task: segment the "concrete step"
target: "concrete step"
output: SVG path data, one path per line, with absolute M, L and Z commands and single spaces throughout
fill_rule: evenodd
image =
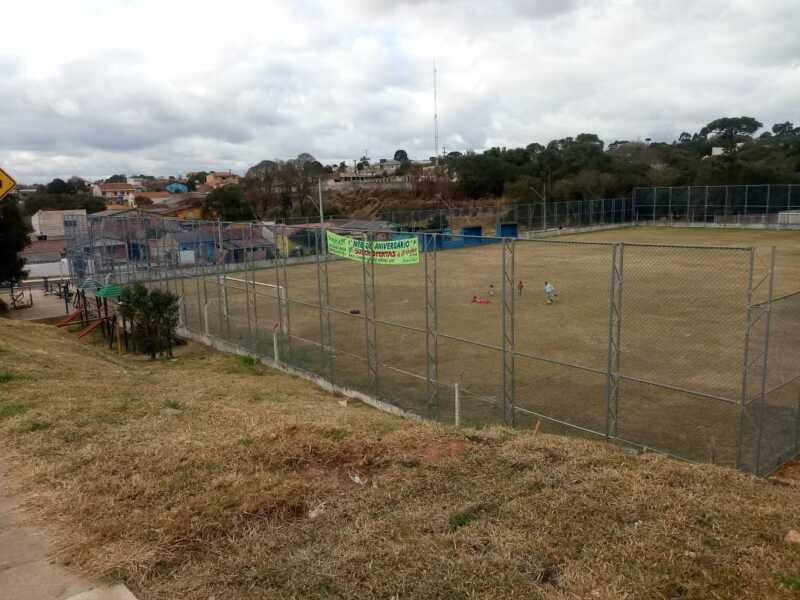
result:
M 120 584 L 109 587 L 102 587 L 80 593 L 76 595 L 70 596 L 63 600 L 136 600 L 135 596 L 131 593 L 125 585 Z

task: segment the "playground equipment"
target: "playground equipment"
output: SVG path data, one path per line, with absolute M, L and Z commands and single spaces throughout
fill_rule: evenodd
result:
M 21 287 L 16 288 L 12 285 L 10 289 L 10 308 L 13 310 L 17 310 L 30 308 L 34 305 L 31 287 L 28 289 L 28 294 L 26 300 L 25 289 Z
M 87 296 L 87 287 L 94 285 L 93 281 L 87 286 L 85 281 L 81 289 L 76 290 L 74 294 L 73 309 L 62 320 L 57 323 L 57 327 L 66 327 L 79 324 L 78 337 L 83 338 L 98 328 L 102 331 L 104 339 L 108 341 L 110 349 L 114 343 L 117 326 L 117 313 L 111 314 L 109 310 L 109 299 L 118 298 L 121 292 L 119 285 L 113 284 L 108 284 L 99 289 L 95 288 L 94 293 L 94 298 Z M 65 301 L 69 307 L 69 292 L 65 289 L 64 294 Z

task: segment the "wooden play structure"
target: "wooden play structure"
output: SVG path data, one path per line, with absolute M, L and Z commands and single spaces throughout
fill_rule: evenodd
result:
M 118 317 L 115 310 L 110 310 L 109 299 L 114 303 L 121 293 L 120 285 L 108 284 L 102 287 L 95 287 L 93 291 L 90 284 L 78 289 L 72 295 L 67 289 L 62 292 L 68 307 L 72 296 L 72 309 L 62 320 L 57 323 L 57 327 L 66 327 L 79 325 L 77 332 L 80 339 L 98 329 L 102 331 L 103 336 L 111 349 L 117 333 L 117 325 Z M 87 290 L 92 295 L 87 295 Z

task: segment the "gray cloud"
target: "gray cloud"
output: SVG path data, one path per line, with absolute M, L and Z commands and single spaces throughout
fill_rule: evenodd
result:
M 417 157 L 432 155 L 432 65 L 436 56 L 440 78 L 440 129 L 442 144 L 451 150 L 481 149 L 494 144 L 514 146 L 591 131 L 606 139 L 667 138 L 726 114 L 752 114 L 768 125 L 783 120 L 800 121 L 796 100 L 800 95 L 800 39 L 793 33 L 800 16 L 800 4 L 792 0 L 762 0 L 756 6 L 745 0 L 569 0 L 512 1 L 499 4 L 469 0 L 352 1 L 332 4 L 309 0 L 286 7 L 280 3 L 260 5 L 232 0 L 229 9 L 237 18 L 218 25 L 206 21 L 213 3 L 200 0 L 196 12 L 175 12 L 184 20 L 175 32 L 151 24 L 168 7 L 152 0 L 110 1 L 94 12 L 82 5 L 65 14 L 68 21 L 37 36 L 13 34 L 0 40 L 0 162 L 24 181 L 40 181 L 73 174 L 95 177 L 117 172 L 177 174 L 192 169 L 231 168 L 241 170 L 264 158 L 286 158 L 307 150 L 325 161 L 351 160 L 367 149 L 373 157 L 388 156 L 401 146 Z M 133 24 L 113 39 L 95 34 L 122 22 Z M 15 4 L 10 18 L 30 21 L 33 9 Z

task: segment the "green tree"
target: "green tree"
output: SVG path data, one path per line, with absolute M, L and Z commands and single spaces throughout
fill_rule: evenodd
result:
M 151 359 L 155 359 L 157 355 L 166 353 L 171 357 L 176 335 L 179 309 L 178 298 L 175 294 L 158 289 L 149 290 L 139 283 L 124 287 L 120 296 L 120 315 L 126 322 L 131 331 L 134 347 L 139 352 L 149 355 Z
M 98 212 L 105 209 L 105 199 L 84 193 L 71 193 L 53 194 L 41 191 L 26 195 L 24 201 L 24 211 L 26 215 L 32 215 L 41 210 L 59 210 L 84 209 L 89 213 Z
M 63 194 L 70 193 L 70 187 L 64 180 L 59 178 L 55 178 L 50 182 L 46 186 L 46 192 L 50 194 Z
M 216 218 L 229 221 L 235 221 L 250 220 L 254 218 L 253 211 L 246 201 L 242 188 L 238 185 L 226 185 L 215 189 L 208 194 L 205 199 L 203 208 L 204 214 L 207 218 Z
M 198 185 L 205 184 L 207 175 L 205 171 L 199 172 L 194 172 L 188 175 L 187 180 L 187 186 L 190 191 L 196 191 Z
M 800 135 L 800 128 L 795 128 L 791 122 L 787 121 L 788 122 L 774 124 L 772 128 L 772 133 L 777 137 L 793 136 Z
M 406 151 L 402 149 L 398 149 L 394 154 L 394 157 L 393 157 L 395 161 L 399 161 L 402 162 L 410 160 Z
M 743 116 L 741 117 L 727 117 L 714 120 L 701 129 L 700 135 L 708 139 L 719 140 L 728 153 L 734 151 L 738 142 L 751 139 L 754 133 L 764 125 L 753 117 Z
M 458 175 L 458 184 L 461 191 L 467 196 L 473 198 L 479 198 L 487 196 L 502 196 L 508 168 L 503 160 L 499 157 L 487 154 L 480 155 L 468 155 L 456 160 L 454 167 Z
M 26 277 L 27 273 L 24 269 L 25 260 L 18 255 L 30 242 L 27 235 L 29 230 L 23 219 L 16 199 L 12 197 L 7 197 L 0 202 L 0 285 L 14 285 Z
M 115 174 L 105 180 L 105 183 L 127 183 L 127 177 L 123 174 Z

